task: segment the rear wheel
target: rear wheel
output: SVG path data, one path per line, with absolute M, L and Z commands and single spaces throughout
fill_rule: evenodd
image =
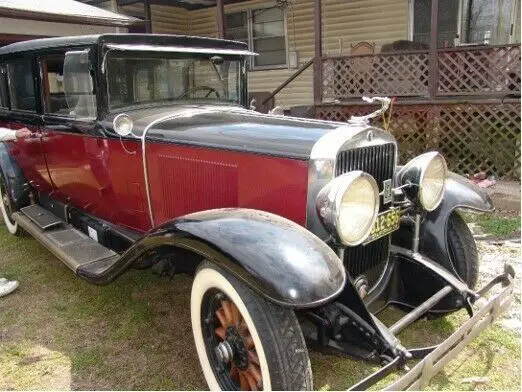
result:
M 304 339 L 297 319 L 293 311 L 273 304 L 265 300 L 231 275 L 206 261 L 197 271 L 192 288 L 191 297 L 191 318 L 196 348 L 205 378 L 211 390 L 312 390 L 312 376 L 310 362 Z
M 12 234 L 18 236 L 22 235 L 22 229 L 18 225 L 18 223 L 12 220 L 11 216 L 14 211 L 13 204 L 7 188 L 3 173 L 0 172 L 0 209 L 3 219 L 8 231 Z

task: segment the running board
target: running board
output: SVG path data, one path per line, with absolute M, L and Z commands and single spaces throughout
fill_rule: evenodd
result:
M 49 211 L 37 204 L 33 204 L 23 208 L 22 207 L 20 211 L 30 219 L 33 223 L 37 225 L 40 229 L 45 230 L 58 226 L 63 226 L 65 222 Z
M 37 223 L 29 216 L 22 212 L 16 212 L 11 216 L 20 226 L 69 267 L 77 276 L 81 270 L 87 270 L 93 275 L 103 275 L 119 258 L 118 254 L 95 241 L 83 233 L 77 230 L 72 226 L 61 220 L 53 214 L 39 206 L 38 207 L 45 211 L 46 221 L 51 222 L 59 221 L 51 226 L 45 225 L 43 227 Z M 35 207 L 31 212 L 38 211 Z

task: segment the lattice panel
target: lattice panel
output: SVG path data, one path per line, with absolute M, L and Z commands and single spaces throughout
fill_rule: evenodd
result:
M 438 56 L 439 71 L 438 92 L 442 95 L 479 94 L 486 92 L 502 93 L 507 94 L 520 92 L 521 88 L 520 74 L 521 60 L 520 46 L 497 47 L 448 51 L 439 51 Z
M 359 97 L 363 95 L 410 96 L 424 96 L 428 94 L 428 53 L 400 54 L 385 54 L 362 56 L 356 56 L 326 59 L 323 64 L 323 99 L 328 100 L 337 99 L 341 100 L 353 97 Z
M 399 161 L 403 163 L 417 155 L 430 150 L 439 150 L 445 157 L 450 169 L 462 174 L 472 174 L 482 170 L 490 174 L 495 174 L 504 179 L 520 179 L 520 165 L 521 161 L 520 150 L 521 119 L 519 105 L 514 103 L 504 104 L 456 104 L 422 105 L 394 105 L 390 129 L 399 142 L 400 155 Z M 316 117 L 330 120 L 345 121 L 352 115 L 366 114 L 377 108 L 373 106 L 336 106 L 324 105 L 316 107 Z M 376 125 L 382 126 L 382 119 L 376 119 Z

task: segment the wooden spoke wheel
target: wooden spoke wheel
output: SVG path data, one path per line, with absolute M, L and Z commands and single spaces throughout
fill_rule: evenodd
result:
M 312 375 L 308 353 L 300 327 L 294 312 L 269 302 L 253 291 L 233 276 L 208 262 L 204 262 L 197 271 L 192 288 L 191 297 L 191 318 L 195 344 L 205 378 L 210 390 L 312 390 Z
M 215 348 L 217 359 L 224 365 L 225 365 L 231 379 L 239 383 L 240 389 L 245 390 L 256 391 L 262 389 L 262 376 L 260 366 L 259 358 L 256 352 L 254 341 L 244 320 L 236 305 L 231 301 L 227 299 L 218 299 L 219 306 L 215 313 L 218 326 L 214 329 L 220 343 Z

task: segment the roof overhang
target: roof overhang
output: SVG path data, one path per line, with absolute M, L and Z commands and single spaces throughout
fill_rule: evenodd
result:
M 89 25 L 122 27 L 142 23 L 144 22 L 133 17 L 109 11 L 73 0 L 40 0 L 36 1 L 32 0 L 0 0 L 0 17 L 52 22 L 82 24 Z

